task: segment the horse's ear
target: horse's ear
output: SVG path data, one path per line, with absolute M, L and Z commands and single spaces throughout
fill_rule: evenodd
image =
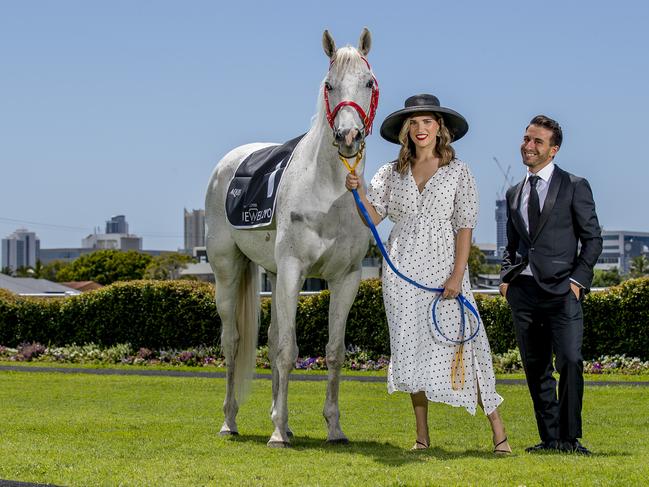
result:
M 371 35 L 369 30 L 365 27 L 364 27 L 359 40 L 359 44 L 358 49 L 363 56 L 367 56 L 371 48 Z
M 323 47 L 325 53 L 329 58 L 333 57 L 336 51 L 336 48 L 334 40 L 330 33 L 326 29 L 323 33 L 322 41 Z

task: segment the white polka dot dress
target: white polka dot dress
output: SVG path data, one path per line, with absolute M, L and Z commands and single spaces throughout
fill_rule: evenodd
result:
M 393 162 L 382 166 L 373 178 L 367 192 L 367 198 L 381 216 L 387 217 L 395 223 L 386 246 L 391 260 L 401 273 L 428 287 L 441 287 L 451 274 L 454 264 L 455 244 L 454 233 L 461 228 L 474 228 L 477 222 L 478 198 L 474 179 L 467 165 L 456 158 L 445 166 L 440 167 L 426 184 L 421 194 L 410 171 L 402 177 L 396 170 Z M 465 369 L 464 384 L 460 390 L 453 390 L 451 380 L 451 368 L 456 346 L 433 332 L 430 305 L 436 294 L 419 289 L 397 277 L 384 261 L 383 268 L 383 294 L 390 334 L 391 358 L 388 373 L 388 391 L 425 392 L 428 400 L 465 408 L 475 415 L 479 390 L 486 414 L 493 412 L 503 399 L 496 392 L 490 347 L 482 324 L 475 339 L 465 343 L 463 356 Z M 460 316 L 457 300 L 440 300 L 437 309 L 438 326 L 449 339 L 459 338 Z M 462 282 L 462 294 L 477 308 L 470 287 L 468 268 Z M 472 314 L 467 313 L 467 337 L 475 330 L 476 321 Z

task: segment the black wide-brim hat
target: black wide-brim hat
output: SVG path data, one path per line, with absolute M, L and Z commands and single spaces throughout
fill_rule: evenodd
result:
M 408 118 L 419 113 L 434 113 L 441 116 L 452 137 L 452 141 L 457 141 L 467 133 L 468 129 L 468 123 L 464 117 L 452 109 L 440 106 L 439 100 L 436 96 L 428 94 L 418 94 L 410 97 L 406 99 L 404 108 L 396 111 L 386 117 L 380 128 L 380 133 L 383 138 L 395 144 L 400 144 L 398 137 L 404 122 Z

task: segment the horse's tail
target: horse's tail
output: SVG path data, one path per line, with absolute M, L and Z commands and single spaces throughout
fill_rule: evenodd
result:
M 236 308 L 236 320 L 239 339 L 235 360 L 235 366 L 234 379 L 236 395 L 240 404 L 244 402 L 250 391 L 251 382 L 256 364 L 256 355 L 260 316 L 260 307 L 258 265 L 250 260 L 246 267 L 239 286 Z

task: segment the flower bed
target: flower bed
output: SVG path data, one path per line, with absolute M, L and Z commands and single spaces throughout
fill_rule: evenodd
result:
M 121 344 L 110 347 L 100 347 L 92 343 L 84 345 L 73 345 L 62 347 L 48 347 L 38 343 L 27 343 L 15 348 L 0 346 L 0 360 L 16 362 L 43 362 L 77 364 L 97 364 L 109 365 L 114 364 L 147 366 L 152 365 L 190 366 L 197 367 L 225 367 L 225 361 L 218 347 L 200 347 L 184 350 L 153 350 L 145 348 L 135 349 L 128 344 Z M 594 360 L 584 362 L 584 372 L 592 374 L 608 374 L 612 373 L 633 375 L 649 373 L 649 362 L 623 355 L 607 355 Z M 355 347 L 350 347 L 346 352 L 344 368 L 348 370 L 365 371 L 387 370 L 390 357 L 383 355 L 374 358 L 366 352 Z M 496 373 L 522 373 L 522 365 L 519 351 L 515 349 L 502 354 L 493 354 L 493 365 Z M 295 368 L 301 370 L 327 370 L 326 358 L 320 356 L 316 357 L 297 358 Z M 264 346 L 257 350 L 256 364 L 258 368 L 269 369 L 268 347 Z

